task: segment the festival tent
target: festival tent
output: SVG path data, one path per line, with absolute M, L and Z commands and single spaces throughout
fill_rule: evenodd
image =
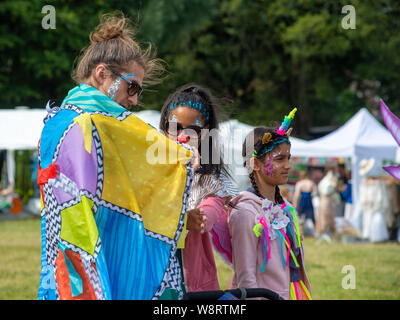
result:
M 48 112 L 44 109 L 30 109 L 27 107 L 18 107 L 14 109 L 0 109 L 0 150 L 17 150 L 36 149 L 44 125 L 43 120 Z M 160 112 L 153 110 L 146 110 L 133 113 L 137 116 L 154 127 L 158 128 L 160 116 Z
M 306 157 L 336 157 L 351 158 L 352 184 L 352 189 L 355 221 L 353 221 L 359 231 L 361 227 L 361 214 L 358 192 L 359 185 L 362 178 L 359 173 L 361 159 L 371 158 L 375 158 L 375 165 L 369 174 L 376 176 L 386 174 L 382 169 L 382 164 L 383 160 L 395 161 L 398 147 L 390 132 L 371 115 L 366 108 L 362 108 L 349 120 L 341 127 L 326 136 L 310 141 L 305 144 L 294 147 L 297 156 Z

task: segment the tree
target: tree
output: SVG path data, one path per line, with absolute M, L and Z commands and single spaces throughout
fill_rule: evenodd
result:
M 157 55 L 166 61 L 168 72 L 165 80 L 142 96 L 143 108 L 160 109 L 169 94 L 179 86 L 188 82 L 196 82 L 207 87 L 218 96 L 232 99 L 231 116 L 253 125 L 269 124 L 271 120 L 279 121 L 294 105 L 299 108 L 295 121 L 294 134 L 306 138 L 310 127 L 317 125 L 340 125 L 349 118 L 360 108 L 366 106 L 372 111 L 378 107 L 376 97 L 382 97 L 391 107 L 394 112 L 400 111 L 399 68 L 399 21 L 400 3 L 393 0 L 380 0 L 372 2 L 352 0 L 356 16 L 355 29 L 344 29 L 341 22 L 345 16 L 341 10 L 350 1 L 299 0 L 251 0 L 148 0 L 127 2 L 122 0 L 81 2 L 60 0 L 46 2 L 56 7 L 57 25 L 55 30 L 42 30 L 41 25 L 43 1 L 6 1 L 0 4 L 0 18 L 2 22 L 0 30 L 0 95 L 1 105 L 9 107 L 19 104 L 42 107 L 50 97 L 62 99 L 73 85 L 70 76 L 74 61 L 80 50 L 88 44 L 88 34 L 97 25 L 100 14 L 120 9 L 137 23 L 137 38 L 141 43 L 151 41 L 158 50 Z

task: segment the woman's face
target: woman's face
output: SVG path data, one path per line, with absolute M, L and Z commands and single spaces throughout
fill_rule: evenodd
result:
M 285 142 L 279 145 L 265 156 L 264 159 L 255 159 L 255 162 L 254 162 L 256 174 L 258 174 L 260 179 L 261 179 L 270 185 L 282 185 L 287 183 L 289 171 L 291 168 L 290 160 L 291 156 L 290 151 L 290 144 Z
M 203 129 L 205 124 L 204 119 L 202 115 L 198 110 L 184 106 L 179 106 L 171 111 L 168 116 L 168 126 L 167 135 L 169 139 L 175 140 L 184 136 L 188 136 L 190 139 L 186 142 L 190 145 L 197 148 L 203 132 L 205 132 L 200 129 Z
M 99 85 L 98 89 L 106 95 L 111 97 L 115 102 L 119 104 L 123 107 L 127 109 L 129 108 L 129 105 L 137 105 L 138 101 L 138 95 L 130 96 L 128 95 L 128 91 L 129 83 L 123 79 L 117 76 L 117 77 L 104 67 L 103 72 L 106 75 Z M 134 62 L 128 65 L 127 72 L 122 72 L 121 75 L 125 78 L 131 81 L 136 81 L 141 87 L 142 85 L 145 72 L 143 67 Z

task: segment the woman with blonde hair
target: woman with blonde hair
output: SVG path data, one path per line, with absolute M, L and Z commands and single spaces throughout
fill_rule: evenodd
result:
M 186 205 L 193 173 L 190 163 L 193 153 L 185 147 L 173 142 L 167 143 L 166 137 L 128 111 L 129 107 L 137 104 L 143 86 L 155 83 L 163 70 L 162 61 L 153 56 L 151 45 L 144 50 L 134 38 L 134 31 L 125 17 L 120 15 L 107 15 L 102 17 L 101 23 L 90 35 L 90 45 L 83 50 L 73 76 L 78 85 L 70 91 L 59 107 L 49 109 L 38 147 L 39 159 L 38 182 L 41 190 L 42 208 L 42 249 L 41 276 L 38 299 L 157 299 L 167 287 L 174 288 L 181 279 L 181 270 L 175 258 L 176 249 L 185 221 Z M 167 146 L 166 152 L 172 151 L 179 155 L 175 163 L 159 164 L 149 160 L 147 150 L 153 142 L 146 139 L 149 133 Z

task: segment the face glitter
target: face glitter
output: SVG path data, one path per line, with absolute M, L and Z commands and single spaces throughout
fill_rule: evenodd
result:
M 119 79 L 117 79 L 112 83 L 107 92 L 109 97 L 114 100 L 116 96 L 116 94 L 118 90 L 122 80 L 120 77 Z
M 265 164 L 264 165 L 264 170 L 267 176 L 272 176 L 274 172 L 273 160 L 271 156 L 267 159 L 267 160 Z

